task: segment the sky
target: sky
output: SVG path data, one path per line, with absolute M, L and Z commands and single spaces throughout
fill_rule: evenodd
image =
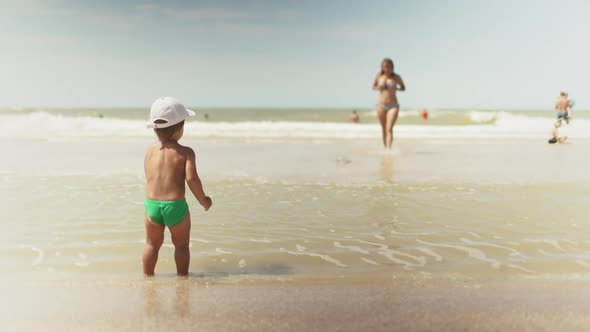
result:
M 501 0 L 329 1 L 288 0 L 280 1 L 162 1 L 132 0 L 128 1 L 0 0 L 0 107 L 146 107 L 159 96 L 173 96 L 194 107 L 302 107 L 373 108 L 377 101 L 377 92 L 370 89 L 383 57 L 393 58 L 397 72 L 406 83 L 407 91 L 398 94 L 402 108 L 524 109 L 551 109 L 559 91 L 568 91 L 579 109 L 590 109 L 589 68 L 586 59 L 590 53 L 587 37 L 590 33 L 590 1 Z

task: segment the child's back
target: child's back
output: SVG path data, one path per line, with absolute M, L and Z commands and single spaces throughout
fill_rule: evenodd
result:
M 172 201 L 181 199 L 185 197 L 186 161 L 186 148 L 174 141 L 170 142 L 162 142 L 160 141 L 151 146 L 146 153 L 144 164 L 146 179 L 146 198 L 153 200 L 168 201 Z

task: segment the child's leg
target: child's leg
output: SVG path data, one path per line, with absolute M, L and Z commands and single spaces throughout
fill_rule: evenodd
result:
M 173 243 L 175 247 L 175 259 L 177 270 L 177 274 L 180 276 L 187 276 L 188 274 L 190 259 L 189 242 L 190 244 L 190 231 L 191 227 L 190 212 L 187 212 L 186 216 L 183 219 L 179 224 L 175 226 L 170 228 L 171 238 Z
M 144 275 L 149 276 L 153 276 L 158 257 L 159 250 L 163 242 L 164 238 L 164 234 L 165 226 L 154 223 L 145 212 L 144 214 L 146 234 L 146 244 L 144 249 L 143 258 L 143 269 Z

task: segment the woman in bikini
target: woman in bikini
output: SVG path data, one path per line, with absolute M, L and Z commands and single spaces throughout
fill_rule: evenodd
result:
M 396 94 L 397 91 L 405 91 L 406 88 L 401 77 L 394 72 L 393 60 L 386 58 L 381 62 L 381 71 L 376 75 L 372 89 L 380 92 L 377 107 L 377 115 L 382 127 L 382 131 L 383 143 L 386 148 L 391 149 L 393 138 L 392 130 L 398 116 L 399 110 L 399 105 Z

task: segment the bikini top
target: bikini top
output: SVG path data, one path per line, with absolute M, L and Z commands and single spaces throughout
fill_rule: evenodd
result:
M 393 79 L 386 79 L 382 77 L 381 77 L 378 82 L 378 86 L 382 88 L 391 88 L 395 86 L 395 83 Z

